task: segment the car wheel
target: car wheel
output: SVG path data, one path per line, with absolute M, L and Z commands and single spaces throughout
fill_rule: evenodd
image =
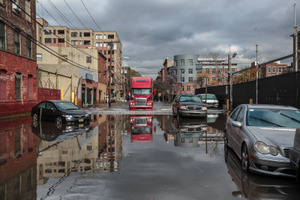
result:
M 248 173 L 249 171 L 249 157 L 248 150 L 246 144 L 244 144 L 242 148 L 242 156 L 241 154 L 242 162 L 242 168 L 244 172 Z
M 33 121 L 35 122 L 39 120 L 39 118 L 38 114 L 33 114 Z
M 56 116 L 55 122 L 58 129 L 62 128 L 62 122 L 63 122 L 61 117 L 59 115 L 57 118 Z
M 227 153 L 228 151 L 228 140 L 226 136 L 224 138 L 224 153 Z

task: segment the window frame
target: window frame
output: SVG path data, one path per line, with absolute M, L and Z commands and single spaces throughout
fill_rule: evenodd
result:
M 20 55 L 21 55 L 21 37 L 20 32 L 19 30 L 15 30 L 14 33 L 14 53 Z M 17 38 L 17 42 L 16 40 Z
M 2 49 L 0 45 L 0 49 L 5 50 L 6 50 L 6 30 L 5 23 L 1 21 L 0 22 L 0 28 L 3 24 L 3 29 L 1 29 L 0 30 L 0 41 L 2 41 Z M 2 32 L 1 30 L 2 30 L 4 31 Z

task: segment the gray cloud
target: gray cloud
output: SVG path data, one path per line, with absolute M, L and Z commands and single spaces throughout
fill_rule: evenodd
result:
M 248 65 L 255 60 L 255 43 L 259 44 L 259 61 L 261 62 L 284 56 L 292 53 L 292 40 L 290 36 L 293 32 L 293 23 L 294 1 L 290 0 L 213 0 L 142 0 L 83 0 L 95 20 L 103 31 L 117 31 L 123 45 L 123 55 L 131 57 L 126 62 L 129 66 L 143 74 L 156 77 L 158 72 L 162 67 L 163 62 L 166 57 L 172 59 L 175 54 L 198 54 L 204 57 L 212 51 L 227 57 L 229 47 L 239 55 L 235 59 L 241 66 Z M 87 27 L 99 31 L 97 27 L 83 7 L 81 0 L 66 0 Z M 77 28 L 83 28 L 68 8 L 63 0 L 51 0 Z M 38 0 L 62 25 L 66 25 L 52 7 L 48 0 Z M 37 14 L 41 15 L 53 25 L 57 24 L 37 2 Z M 296 20 L 300 22 L 300 13 Z

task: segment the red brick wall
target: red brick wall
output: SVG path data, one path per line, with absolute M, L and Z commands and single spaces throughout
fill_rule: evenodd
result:
M 38 102 L 39 102 L 47 100 L 60 100 L 61 98 L 61 92 L 60 90 L 44 88 L 38 88 Z

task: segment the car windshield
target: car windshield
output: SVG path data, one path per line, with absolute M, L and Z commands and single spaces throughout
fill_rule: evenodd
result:
M 296 110 L 288 110 L 268 109 L 249 109 L 248 113 L 247 114 L 247 125 L 250 126 L 256 126 L 275 127 L 279 127 L 296 128 L 300 126 L 300 111 Z
M 203 99 L 207 99 L 206 98 L 209 100 L 215 100 L 216 98 L 216 96 L 211 94 L 206 94 L 208 95 L 203 94 L 205 95 L 201 95 L 202 100 Z
M 80 108 L 78 107 L 72 103 L 70 102 L 57 102 L 56 105 L 59 109 L 64 110 L 77 110 Z
M 147 95 L 151 94 L 151 89 L 132 89 L 132 94 L 141 95 Z
M 200 97 L 196 96 L 181 96 L 179 101 L 182 102 L 201 102 L 201 101 Z

